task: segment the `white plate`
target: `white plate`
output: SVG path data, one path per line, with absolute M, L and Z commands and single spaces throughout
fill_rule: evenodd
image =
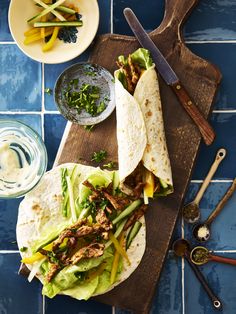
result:
M 27 45 L 23 43 L 25 38 L 24 34 L 30 27 L 26 21 L 37 13 L 39 9 L 38 9 L 33 0 L 11 0 L 8 17 L 11 34 L 20 49 L 29 57 L 37 61 L 50 64 L 62 63 L 70 60 L 76 57 L 86 50 L 93 40 L 97 32 L 99 21 L 99 9 L 97 0 L 69 0 L 65 1 L 65 4 L 73 3 L 75 5 L 79 7 L 79 12 L 82 16 L 83 26 L 78 28 L 77 39 L 77 43 L 65 43 L 58 38 L 52 50 L 46 52 L 42 52 L 42 44 L 40 41 Z

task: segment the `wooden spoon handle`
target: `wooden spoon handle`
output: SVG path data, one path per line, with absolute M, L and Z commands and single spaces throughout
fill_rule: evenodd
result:
M 236 259 L 233 259 L 220 256 L 216 255 L 209 254 L 209 259 L 212 261 L 223 263 L 227 264 L 234 265 L 236 266 Z
M 232 184 L 223 197 L 218 204 L 215 209 L 204 223 L 208 225 L 212 223 L 212 222 L 219 214 L 224 207 L 227 202 L 233 194 L 235 192 L 236 188 L 236 179 L 235 177 Z
M 180 81 L 179 81 L 175 83 L 171 85 L 170 85 L 178 98 L 181 104 L 186 111 L 195 123 L 199 130 L 206 145 L 211 145 L 215 138 L 215 134 L 213 129 L 198 108 L 193 102 L 188 94 L 186 90 L 183 86 Z
M 226 154 L 226 150 L 223 148 L 222 148 L 218 150 L 214 161 L 210 169 L 201 186 L 194 200 L 195 204 L 199 204 L 208 186 L 218 167 L 222 160 L 225 158 Z

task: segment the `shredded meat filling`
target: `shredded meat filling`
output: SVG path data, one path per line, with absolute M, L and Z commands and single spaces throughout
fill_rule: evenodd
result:
M 86 258 L 98 257 L 102 256 L 104 251 L 105 245 L 98 243 L 94 243 L 82 248 L 75 253 L 70 260 L 70 262 L 74 265 L 78 263 L 81 259 Z
M 96 220 L 99 225 L 101 225 L 102 228 L 106 231 L 108 231 L 113 228 L 112 222 L 110 221 L 106 215 L 105 211 L 103 209 L 99 209 L 97 214 L 96 216 Z

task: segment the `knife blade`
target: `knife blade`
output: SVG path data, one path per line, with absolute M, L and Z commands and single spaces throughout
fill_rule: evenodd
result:
M 154 43 L 144 29 L 136 16 L 133 11 L 129 8 L 124 8 L 124 15 L 130 27 L 141 46 L 150 51 L 153 60 L 159 73 L 168 86 L 169 85 L 175 93 L 181 104 L 192 119 L 195 124 L 198 128 L 206 145 L 211 145 L 215 138 L 215 132 L 211 126 L 191 99 L 188 93 L 182 84 L 177 75 L 165 58 L 161 52 Z

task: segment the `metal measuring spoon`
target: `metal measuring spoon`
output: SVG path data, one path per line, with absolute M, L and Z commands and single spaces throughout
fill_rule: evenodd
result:
M 216 262 L 228 264 L 236 266 L 236 259 L 228 258 L 212 254 L 208 249 L 202 246 L 196 246 L 190 253 L 190 258 L 193 263 L 197 265 L 202 265 L 207 263 L 210 261 L 214 261 Z
M 178 239 L 180 240 L 176 240 L 173 244 L 173 247 L 174 253 L 178 256 L 184 257 L 187 261 L 194 272 L 196 276 L 200 282 L 207 293 L 212 302 L 214 308 L 218 310 L 220 310 L 222 307 L 221 301 L 216 297 L 210 288 L 204 277 L 197 266 L 191 261 L 190 256 L 190 245 L 188 241 L 184 239 Z
M 232 184 L 223 197 L 218 204 L 214 210 L 210 215 L 205 222 L 201 223 L 196 225 L 193 230 L 193 234 L 197 241 L 202 242 L 203 242 L 207 241 L 210 237 L 211 233 L 210 230 L 210 226 L 214 219 L 217 217 L 224 207 L 224 206 L 229 199 L 233 194 L 236 188 L 236 179 L 235 177 Z
M 195 223 L 200 219 L 200 215 L 199 204 L 204 194 L 204 193 L 208 186 L 219 165 L 226 155 L 226 151 L 223 147 L 217 151 L 217 153 L 215 159 L 209 171 L 200 188 L 194 200 L 183 207 L 182 212 L 183 210 L 183 217 L 186 222 L 191 223 Z

